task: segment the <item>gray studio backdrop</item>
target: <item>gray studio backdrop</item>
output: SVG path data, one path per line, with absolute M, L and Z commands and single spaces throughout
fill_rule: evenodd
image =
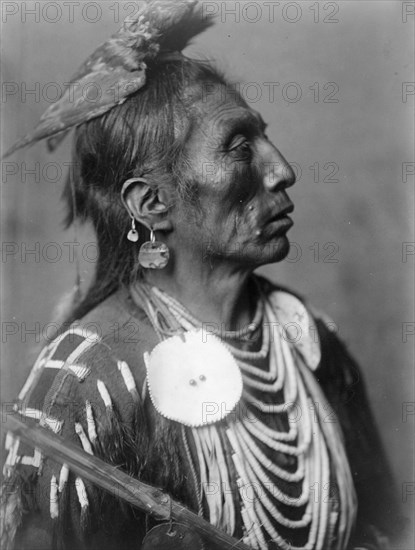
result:
M 241 82 L 240 91 L 250 105 L 269 123 L 268 135 L 295 167 L 299 181 L 289 192 L 296 205 L 290 239 L 293 244 L 288 260 L 263 270 L 270 278 L 296 290 L 334 319 L 340 335 L 361 364 L 374 411 L 402 496 L 405 516 L 409 518 L 413 497 L 413 361 L 414 323 L 412 282 L 414 257 L 413 216 L 414 155 L 412 118 L 414 101 L 413 46 L 413 2 L 390 1 L 288 2 L 205 2 L 205 11 L 218 14 L 216 26 L 198 39 L 187 53 L 215 59 L 231 78 Z M 60 198 L 70 147 L 68 139 L 55 155 L 50 156 L 42 144 L 10 157 L 2 167 L 3 215 L 3 312 L 2 401 L 11 401 L 23 383 L 43 336 L 54 329 L 49 323 L 58 298 L 74 284 L 73 232 L 61 229 L 64 210 Z M 43 2 L 2 2 L 3 34 L 2 144 L 5 148 L 31 128 L 77 67 L 94 48 L 117 28 L 124 17 L 135 10 L 135 2 Z M 79 235 L 84 285 L 88 281 L 96 254 L 92 236 L 87 228 Z

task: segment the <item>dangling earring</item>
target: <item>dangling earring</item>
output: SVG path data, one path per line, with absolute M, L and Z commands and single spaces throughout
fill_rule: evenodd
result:
M 139 235 L 137 229 L 136 231 L 135 219 L 132 215 L 132 223 L 130 231 L 128 232 L 127 239 L 132 242 L 137 242 L 139 238 Z
M 127 239 L 132 242 L 137 242 L 139 238 L 138 232 L 136 228 L 136 222 L 135 218 L 130 209 L 125 199 L 125 195 L 129 187 L 136 182 L 145 181 L 141 178 L 131 178 L 127 180 L 123 184 L 120 195 L 121 201 L 123 205 L 127 211 L 132 220 L 131 224 L 131 228 L 127 235 Z
M 151 229 L 150 236 L 150 241 L 145 242 L 140 248 L 138 259 L 141 266 L 150 269 L 163 269 L 167 265 L 169 258 L 169 250 L 166 244 L 156 241 L 153 229 Z

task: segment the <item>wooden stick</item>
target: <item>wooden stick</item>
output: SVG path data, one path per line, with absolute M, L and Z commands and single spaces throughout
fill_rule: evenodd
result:
M 27 443 L 39 448 L 48 456 L 68 465 L 73 472 L 112 494 L 126 501 L 135 507 L 159 520 L 172 520 L 182 523 L 198 534 L 205 540 L 224 550 L 251 550 L 248 546 L 222 531 L 174 500 L 167 494 L 158 489 L 131 477 L 114 466 L 107 464 L 102 460 L 85 452 L 72 443 L 68 442 L 59 436 L 37 425 L 30 425 L 14 415 L 9 415 L 6 421 L 6 429 L 11 431 Z

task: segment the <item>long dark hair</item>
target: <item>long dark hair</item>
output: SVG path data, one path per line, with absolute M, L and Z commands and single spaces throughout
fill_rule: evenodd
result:
M 147 83 L 140 91 L 132 95 L 123 103 L 104 115 L 79 126 L 75 132 L 71 173 L 65 186 L 64 197 L 68 205 L 67 226 L 77 220 L 91 222 L 96 232 L 98 251 L 98 257 L 93 280 L 84 298 L 74 307 L 65 324 L 80 318 L 123 285 L 129 285 L 137 276 L 139 271 L 137 259 L 140 243 L 131 243 L 126 238 L 131 221 L 121 201 L 120 194 L 123 183 L 130 177 L 145 177 L 156 186 L 173 185 L 177 191 L 177 196 L 188 201 L 192 193 L 186 175 L 185 146 L 192 121 L 192 107 L 188 92 L 197 89 L 200 97 L 205 83 L 226 84 L 222 74 L 208 62 L 192 60 L 182 55 L 181 59 L 153 63 L 147 70 Z M 139 227 L 140 237 L 148 237 L 146 228 Z

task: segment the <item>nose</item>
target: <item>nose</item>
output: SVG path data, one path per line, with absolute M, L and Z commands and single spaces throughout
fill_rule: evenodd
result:
M 271 192 L 276 192 L 294 185 L 296 178 L 294 171 L 288 162 L 275 146 L 268 142 L 265 146 L 264 155 L 264 187 Z

